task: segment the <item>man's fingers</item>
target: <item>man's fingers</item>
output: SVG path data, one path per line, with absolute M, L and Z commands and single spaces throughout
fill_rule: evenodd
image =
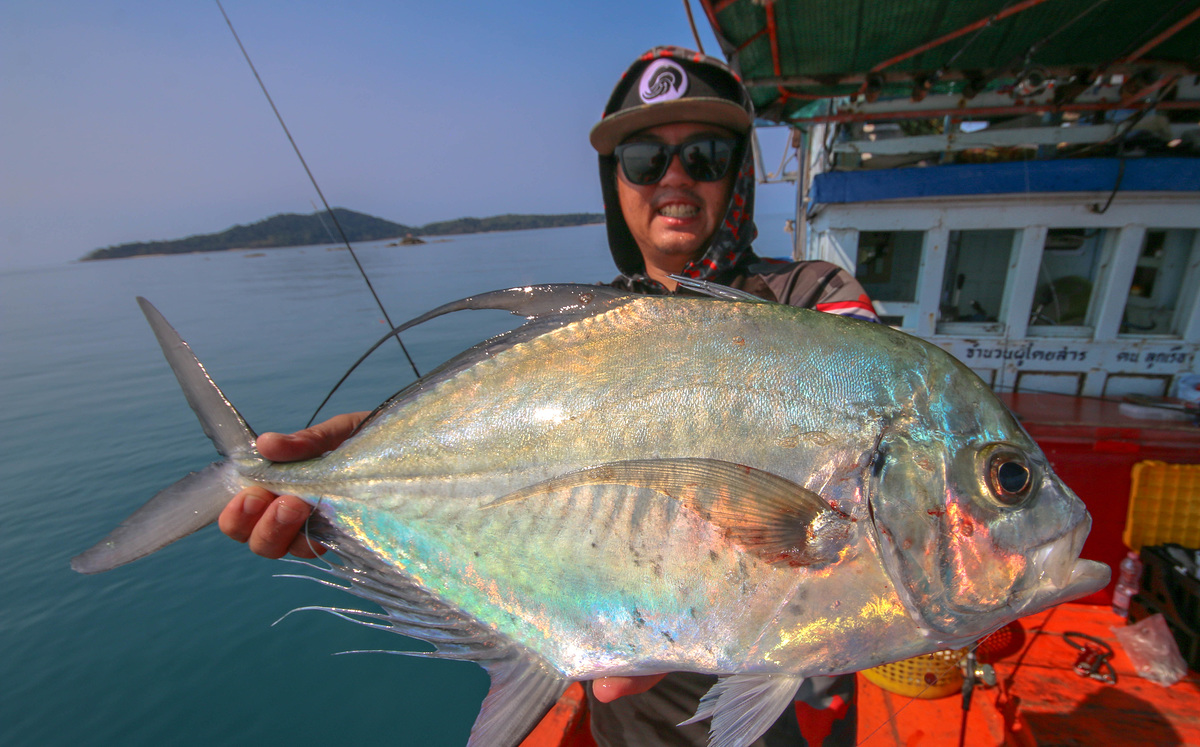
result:
M 639 694 L 650 689 L 665 677 L 667 673 L 634 677 L 612 677 L 600 678 L 592 682 L 592 690 L 595 697 L 598 701 L 606 703 L 627 695 Z
M 261 434 L 256 441 L 256 446 L 263 457 L 275 462 L 287 462 L 314 458 L 337 447 L 351 435 L 355 429 L 369 413 L 365 411 L 338 415 L 314 426 L 291 434 L 285 434 L 270 432 Z
M 218 525 L 221 531 L 234 540 L 245 543 L 249 540 L 256 525 L 269 505 L 277 496 L 262 488 L 253 486 L 244 489 L 238 493 L 222 511 L 218 518 Z
M 218 519 L 220 530 L 233 539 L 243 543 L 248 542 L 252 551 L 266 557 L 277 558 L 289 552 L 297 557 L 312 558 L 325 552 L 325 547 L 307 537 L 303 532 L 304 522 L 311 510 L 305 502 L 294 496 L 277 496 L 260 487 L 251 486 L 238 493 L 223 510 Z
M 251 486 L 237 493 L 217 518 L 222 532 L 238 542 L 247 542 L 254 553 L 269 558 L 278 558 L 290 552 L 299 557 L 312 558 L 326 550 L 302 534 L 303 525 L 312 508 L 296 496 L 277 496 L 260 487 Z M 358 412 L 339 415 L 321 423 L 293 434 L 265 433 L 258 437 L 256 445 L 261 455 L 270 461 L 285 462 L 314 458 L 337 447 L 348 438 L 369 413 Z
M 300 557 L 312 558 L 326 549 L 310 541 L 301 532 L 312 507 L 295 496 L 276 496 L 263 488 L 252 486 L 239 491 L 217 518 L 221 532 L 240 542 L 247 542 L 254 553 L 269 558 L 278 558 L 290 552 Z M 258 437 L 256 445 L 261 455 L 270 461 L 285 462 L 314 458 L 337 447 L 348 438 L 369 413 L 358 412 L 338 415 L 322 423 L 292 434 L 265 433 Z
M 312 508 L 297 496 L 282 495 L 270 502 L 253 528 L 248 541 L 251 551 L 263 557 L 278 558 L 286 554 L 302 531 L 304 523 Z

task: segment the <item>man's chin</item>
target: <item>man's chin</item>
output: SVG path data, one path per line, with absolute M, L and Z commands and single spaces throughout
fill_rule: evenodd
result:
M 706 247 L 704 239 L 695 232 L 687 230 L 666 230 L 661 232 L 655 237 L 655 248 L 658 254 L 670 260 L 687 262 L 701 257 Z

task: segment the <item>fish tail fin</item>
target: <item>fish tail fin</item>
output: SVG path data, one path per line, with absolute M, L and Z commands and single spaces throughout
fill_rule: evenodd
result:
M 253 443 L 256 436 L 244 419 L 224 395 L 186 343 L 155 307 L 144 298 L 138 296 L 137 300 L 153 331 L 180 385 L 189 404 L 199 419 L 206 435 L 211 439 L 220 455 L 228 457 L 254 457 L 258 455 Z
M 219 461 L 199 472 L 192 473 L 160 492 L 126 519 L 97 544 L 72 559 L 70 567 L 77 572 L 87 574 L 103 572 L 146 556 L 212 523 L 241 486 L 232 463 Z
M 93 547 L 72 559 L 71 567 L 79 573 L 96 573 L 109 570 L 152 553 L 214 522 L 222 509 L 243 485 L 232 461 L 223 461 L 191 474 L 157 494 Z M 189 404 L 197 415 L 204 430 L 221 455 L 237 460 L 260 459 L 254 446 L 255 434 L 213 381 L 189 347 L 151 304 L 139 296 L 138 302 L 153 330 Z

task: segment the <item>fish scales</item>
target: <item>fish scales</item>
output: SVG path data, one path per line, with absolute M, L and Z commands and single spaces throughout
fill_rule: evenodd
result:
M 321 458 L 293 464 L 267 464 L 254 452 L 247 427 L 218 392 L 197 364 L 156 311 L 143 307 L 206 430 L 230 459 L 161 493 L 110 538 L 76 560 L 80 571 L 103 570 L 161 546 L 157 517 L 185 496 L 205 494 L 209 513 L 242 484 L 296 494 L 317 506 L 317 531 L 345 560 L 331 570 L 352 592 L 383 605 L 394 630 L 435 643 L 438 655 L 476 659 L 494 678 L 474 731 L 471 745 L 516 744 L 567 680 L 679 670 L 716 673 L 762 697 L 713 696 L 715 713 L 752 711 L 810 675 L 846 672 L 968 642 L 1024 614 L 1104 585 L 1108 569 L 1076 558 L 1090 521 L 1077 498 L 1057 479 L 1039 449 L 976 376 L 941 350 L 893 330 L 775 304 L 707 299 L 626 296 L 584 286 L 546 286 L 498 292 L 453 303 L 416 321 L 461 308 L 504 308 L 532 319 L 525 327 L 467 352 L 387 405 L 342 446 Z M 718 741 L 744 745 L 758 736 L 722 725 Z M 118 550 L 130 532 L 149 550 Z
M 514 347 L 384 414 L 379 425 L 343 446 L 328 467 L 339 479 L 430 476 L 437 479 L 464 474 L 529 469 L 534 477 L 548 477 L 567 465 L 580 463 L 577 444 L 586 443 L 593 462 L 629 458 L 628 442 L 666 452 L 681 445 L 726 454 L 730 437 L 737 434 L 747 456 L 770 446 L 762 439 L 762 429 L 783 429 L 797 424 L 804 429 L 852 433 L 864 416 L 857 403 L 878 400 L 883 383 L 863 383 L 886 372 L 865 366 L 862 354 L 848 348 L 834 357 L 814 347 L 794 346 L 780 354 L 756 344 L 726 345 L 715 340 L 746 336 L 743 320 L 723 318 L 703 302 L 682 309 L 650 297 Z M 661 340 L 684 337 L 687 344 L 663 356 L 651 353 Z M 785 375 L 787 370 L 827 371 L 826 382 Z M 726 429 L 679 427 L 685 415 Z M 842 371 L 852 365 L 862 371 L 853 391 Z M 763 304 L 764 323 L 790 323 Z M 646 412 L 674 413 L 658 422 L 647 422 Z M 841 397 L 849 403 L 839 412 L 829 400 Z M 696 359 L 707 363 L 702 371 L 682 363 Z
M 874 418 L 904 410 L 899 386 L 882 395 L 886 358 L 870 340 L 851 346 L 831 345 L 820 336 L 845 334 L 842 326 L 810 313 L 805 345 L 794 345 L 794 314 L 788 308 L 755 304 L 745 316 L 727 317 L 721 304 L 704 301 L 683 305 L 648 298 L 567 326 L 506 351 L 383 416 L 373 432 L 347 444 L 329 466 L 342 481 L 364 470 L 372 478 L 399 465 L 404 483 L 381 481 L 368 495 L 381 495 L 389 513 L 406 505 L 415 515 L 372 524 L 381 536 L 401 537 L 405 526 L 463 526 L 461 510 L 442 503 L 441 495 L 479 505 L 556 473 L 629 458 L 698 455 L 771 469 L 802 484 L 830 454 L 788 454 L 792 468 L 780 468 L 776 445 L 759 434 L 795 423 L 855 445 L 849 464 L 860 464 L 877 431 L 855 405 L 870 401 Z M 447 560 L 434 590 L 523 644 L 542 649 L 553 639 L 578 656 L 583 640 L 598 639 L 606 651 L 623 641 L 631 651 L 655 652 L 649 665 L 712 672 L 735 665 L 675 646 L 631 612 L 638 600 L 620 599 L 599 607 L 588 604 L 547 609 L 545 584 L 522 585 L 504 564 L 482 576 L 508 580 L 507 596 L 498 610 L 496 595 L 478 586 L 483 559 L 452 561 L 456 547 L 492 546 L 505 525 L 491 511 L 467 529 L 432 538 L 420 554 Z M 619 568 L 589 566 L 569 547 L 565 554 L 535 553 L 545 572 L 532 577 L 618 583 L 641 572 L 636 557 Z M 758 579 L 749 588 L 762 589 L 762 599 L 730 595 L 719 604 L 688 603 L 695 614 L 727 620 L 731 629 L 747 629 L 742 610 L 774 610 L 797 583 L 789 580 L 764 587 Z M 831 611 L 806 602 L 804 624 L 848 617 L 846 609 L 874 610 L 889 591 L 880 568 L 873 593 Z M 625 351 L 653 351 L 662 339 L 682 340 L 669 354 L 613 366 Z M 575 675 L 596 663 L 553 650 L 542 652 L 562 670 Z M 822 591 L 820 578 L 805 583 L 809 598 L 842 599 L 837 581 Z M 417 472 L 426 460 L 435 460 L 434 485 L 424 486 L 407 468 L 415 462 Z M 742 668 L 772 670 L 790 662 L 745 661 L 746 640 L 738 639 Z M 403 494 L 436 496 L 430 500 L 443 506 L 435 521 L 421 501 L 397 499 Z M 641 615 L 651 614 L 660 595 L 642 590 Z M 672 413 L 660 423 L 643 422 L 647 411 Z M 673 582 L 676 588 L 691 576 L 689 559 Z M 750 642 L 758 641 L 770 619 L 758 619 Z M 653 535 L 686 536 L 660 528 L 643 527 Z M 610 565 L 626 558 L 621 548 L 613 548 Z M 832 493 L 841 506 L 859 497 Z M 480 484 L 473 474 L 501 474 Z M 702 371 L 685 364 L 698 360 L 710 363 Z M 879 622 L 862 611 L 848 616 Z M 523 543 L 533 543 L 535 535 L 522 532 Z M 806 371 L 807 377 L 788 376 L 787 371 Z M 552 630 L 544 624 L 547 618 L 559 621 Z M 756 568 L 769 578 L 774 568 Z M 440 450 L 453 446 L 451 459 Z M 748 588 L 745 580 L 730 589 Z

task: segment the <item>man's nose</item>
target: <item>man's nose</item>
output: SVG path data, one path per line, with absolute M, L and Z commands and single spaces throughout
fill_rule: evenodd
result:
M 682 163 L 682 154 L 673 154 L 671 158 L 666 171 L 660 181 L 661 184 L 673 185 L 694 183 L 695 181 L 687 172 Z

